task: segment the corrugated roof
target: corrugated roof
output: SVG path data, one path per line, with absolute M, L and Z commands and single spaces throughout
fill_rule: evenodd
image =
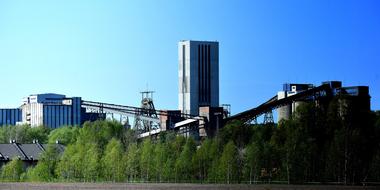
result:
M 26 156 L 27 156 L 29 160 L 38 160 L 43 151 L 39 148 L 37 144 L 18 144 L 18 145 L 23 151 Z
M 56 146 L 59 152 L 62 153 L 64 152 L 65 148 L 63 145 L 59 144 L 39 144 L 35 143 L 31 144 L 24 144 L 12 143 L 10 144 L 0 144 L 0 160 L 10 160 L 16 157 L 21 159 L 22 160 L 39 160 L 39 159 L 41 155 L 47 148 L 50 145 Z
M 0 144 L 0 152 L 3 157 L 2 159 L 5 160 L 11 159 L 15 157 L 16 157 L 20 158 L 25 159 L 23 154 L 22 153 L 18 151 L 17 147 L 13 144 Z

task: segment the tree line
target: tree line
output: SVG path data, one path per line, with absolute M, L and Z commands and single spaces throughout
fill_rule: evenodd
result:
M 54 143 L 58 140 L 67 147 L 61 155 L 55 146 L 51 146 L 42 154 L 37 166 L 25 168 L 21 160 L 13 159 L 1 168 L 1 179 L 5 181 L 38 181 L 47 182 L 58 181 L 81 182 L 97 182 L 101 181 L 116 182 L 157 182 L 220 183 L 270 183 L 279 182 L 293 184 L 312 182 L 336 182 L 344 184 L 359 184 L 363 182 L 369 182 L 380 181 L 380 113 L 351 110 L 342 110 L 340 100 L 336 99 L 326 107 L 320 107 L 310 103 L 305 103 L 299 106 L 295 114 L 288 120 L 281 121 L 277 124 L 251 125 L 236 121 L 226 124 L 217 136 L 197 142 L 192 138 L 186 138 L 171 132 L 161 133 L 157 138 L 138 140 L 134 130 L 125 128 L 118 122 L 109 120 L 103 121 L 87 122 L 81 127 L 66 127 L 50 130 L 43 127 L 33 128 L 25 126 L 12 126 L 0 128 L 0 143 L 7 143 L 9 139 L 18 139 L 18 142 L 30 143 L 34 139 L 38 139 L 42 143 Z M 348 99 L 345 104 L 353 103 Z

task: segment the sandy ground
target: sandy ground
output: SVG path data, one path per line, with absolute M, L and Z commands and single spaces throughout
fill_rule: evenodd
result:
M 76 189 L 83 190 L 91 190 L 89 189 L 99 190 L 103 189 L 108 190 L 120 190 L 124 189 L 139 190 L 175 190 L 179 189 L 190 190 L 253 190 L 288 190 L 292 189 L 297 190 L 305 189 L 310 190 L 325 190 L 342 189 L 347 190 L 380 189 L 380 186 L 375 187 L 351 186 L 341 186 L 313 185 L 312 186 L 308 185 L 217 185 L 209 184 L 205 185 L 199 184 L 156 184 L 144 183 L 140 184 L 110 183 L 0 183 L 0 190 L 72 190 Z

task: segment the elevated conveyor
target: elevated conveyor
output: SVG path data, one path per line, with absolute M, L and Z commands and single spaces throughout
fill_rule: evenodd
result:
M 250 121 L 267 112 L 275 109 L 279 107 L 293 103 L 293 102 L 307 99 L 311 97 L 324 96 L 329 96 L 332 94 L 332 90 L 329 84 L 323 84 L 323 85 L 309 89 L 288 97 L 281 99 L 278 100 L 277 96 L 275 96 L 270 99 L 266 102 L 262 104 L 257 107 L 253 108 L 224 119 L 225 124 L 226 123 L 233 120 L 239 120 L 245 122 L 245 123 Z

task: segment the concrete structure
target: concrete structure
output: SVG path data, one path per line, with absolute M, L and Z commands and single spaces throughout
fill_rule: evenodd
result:
M 303 91 L 313 88 L 313 85 L 311 84 L 293 84 L 287 83 L 283 85 L 283 91 L 279 91 L 277 94 L 277 99 L 279 100 L 296 94 Z M 298 107 L 301 102 L 294 102 L 291 104 L 287 104 L 289 105 L 282 106 L 277 109 L 278 115 L 277 113 L 278 119 L 278 121 L 285 119 L 286 120 L 290 118 L 291 114 L 295 112 L 297 107 Z
M 200 121 L 199 126 L 199 136 L 202 137 L 208 137 L 206 136 L 212 137 L 216 135 L 223 126 L 223 119 L 225 115 L 225 111 L 223 107 L 214 107 L 204 106 L 199 108 L 199 115 L 206 118 L 207 123 L 202 123 L 205 121 Z
M 199 111 L 199 107 L 204 106 L 219 107 L 219 42 L 199 41 L 185 40 L 179 42 L 178 46 L 179 66 L 179 110 L 186 114 L 198 115 Z
M 161 126 L 160 127 L 162 131 L 165 131 L 174 129 L 175 123 L 179 122 L 182 120 L 181 115 L 181 111 L 177 110 L 162 110 L 163 114 L 161 115 L 159 115 L 160 123 Z M 173 117 L 173 115 L 177 115 L 177 117 Z
M 79 97 L 68 98 L 64 95 L 48 93 L 49 94 L 43 94 L 31 95 L 23 99 L 23 102 L 21 106 L 22 114 L 22 123 L 31 125 L 32 127 L 44 125 L 50 128 L 55 128 L 66 125 L 81 125 L 81 111 L 82 113 L 81 104 L 81 98 Z
M 9 125 L 15 125 L 19 122 L 21 122 L 22 118 L 22 113 L 21 109 L 16 108 L 12 108 L 10 109 L 0 109 L 0 126 Z
M 295 112 L 302 101 L 306 102 L 315 101 L 317 106 L 322 106 L 327 110 L 330 103 L 334 98 L 338 97 L 340 115 L 344 118 L 345 114 L 353 111 L 354 109 L 356 113 L 370 111 L 370 103 L 369 88 L 368 86 L 364 86 L 342 87 L 342 81 L 328 81 L 321 84 L 325 85 L 329 85 L 331 90 L 330 90 L 324 94 L 316 94 L 312 96 L 305 98 L 301 101 L 295 101 L 290 104 L 282 106 L 277 108 L 278 114 L 278 122 L 282 119 L 288 120 L 291 115 Z M 314 87 L 310 84 L 284 84 L 283 91 L 277 92 L 277 99 L 279 100 L 284 98 L 289 97 Z

